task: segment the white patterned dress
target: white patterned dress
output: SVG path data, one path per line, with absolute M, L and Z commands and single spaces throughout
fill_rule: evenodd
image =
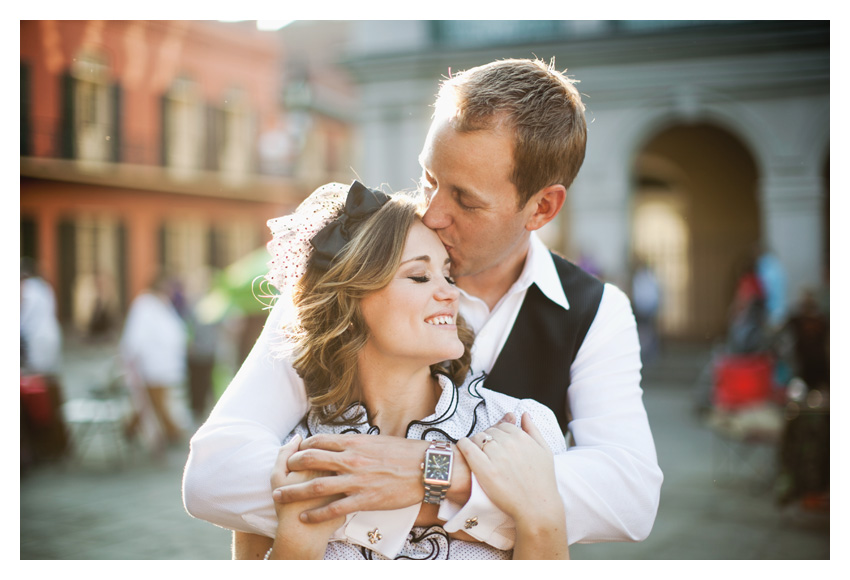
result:
M 434 413 L 421 421 L 413 421 L 408 425 L 407 438 L 412 439 L 456 441 L 463 437 L 469 437 L 498 423 L 507 412 L 513 412 L 518 420 L 527 411 L 554 453 L 566 452 L 565 440 L 553 411 L 531 399 L 518 399 L 480 387 L 483 377 L 468 380 L 458 388 L 445 376 L 437 375 L 443 391 Z M 501 550 L 484 543 L 467 541 L 451 538 L 441 526 L 420 527 L 415 525 L 409 532 L 400 551 L 394 555 L 394 559 L 434 560 L 453 559 L 485 560 L 490 559 L 511 559 L 513 550 Z M 333 534 L 326 550 L 325 559 L 390 559 L 391 555 L 383 554 L 368 547 L 370 543 L 345 530 L 352 516 Z M 296 428 L 290 436 L 298 434 L 305 438 L 318 434 L 378 434 L 379 428 L 365 423 L 355 426 L 326 425 L 319 422 L 317 413 L 311 412 Z M 353 417 L 361 407 L 357 403 L 346 414 Z

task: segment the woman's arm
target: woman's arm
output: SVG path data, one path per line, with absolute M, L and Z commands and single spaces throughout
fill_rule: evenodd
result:
M 243 532 L 234 531 L 233 535 L 232 556 L 234 560 L 262 560 L 273 543 L 272 539 L 265 536 Z
M 509 422 L 503 422 L 469 439 L 463 438 L 456 443 L 482 488 L 493 503 L 513 519 L 516 526 L 516 538 L 513 559 L 569 559 L 569 553 L 565 522 L 565 512 L 555 479 L 553 455 L 545 439 L 534 425 L 528 413 L 523 413 L 521 430 Z

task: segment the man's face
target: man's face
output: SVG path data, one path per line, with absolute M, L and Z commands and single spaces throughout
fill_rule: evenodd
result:
M 420 157 L 422 169 L 421 185 L 429 201 L 429 207 L 423 218 L 425 225 L 437 232 L 451 258 L 453 277 L 460 278 L 495 273 L 502 269 L 508 271 L 523 261 L 527 250 L 528 231 L 525 227 L 533 204 L 528 204 L 522 211 L 518 207 L 518 192 L 509 178 L 513 163 L 513 144 L 509 130 L 494 129 L 461 133 L 452 128 L 446 116 L 438 114 L 430 129 Z

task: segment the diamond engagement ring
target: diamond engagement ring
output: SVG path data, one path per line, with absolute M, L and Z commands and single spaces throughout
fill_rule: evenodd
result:
M 481 449 L 483 450 L 487 443 L 488 443 L 493 440 L 493 437 L 485 433 L 484 438 L 484 439 L 481 445 Z

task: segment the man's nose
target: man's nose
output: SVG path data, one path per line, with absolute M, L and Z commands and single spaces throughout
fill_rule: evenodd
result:
M 423 223 L 431 229 L 436 230 L 447 228 L 451 221 L 451 217 L 449 213 L 449 209 L 445 194 L 444 194 L 437 189 L 432 192 L 430 198 L 427 210 L 423 216 Z

